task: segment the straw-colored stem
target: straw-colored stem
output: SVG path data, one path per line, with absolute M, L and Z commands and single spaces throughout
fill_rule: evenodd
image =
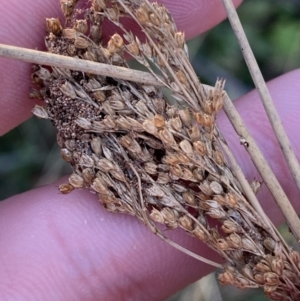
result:
M 106 76 L 130 81 L 143 83 L 151 85 L 161 86 L 162 84 L 149 73 L 143 72 L 138 70 L 134 70 L 127 68 L 116 66 L 74 58 L 69 57 L 40 51 L 23 48 L 2 44 L 0 44 L 0 57 L 4 57 L 9 58 L 16 59 L 36 64 L 45 65 L 74 70 Z
M 271 124 L 283 153 L 294 179 L 299 190 L 300 190 L 300 166 L 295 154 L 293 151 L 288 138 L 285 132 L 280 119 L 273 102 L 256 60 L 250 46 L 240 21 L 235 8 L 231 0 L 222 0 L 227 11 L 228 17 L 241 49 L 246 63 L 253 80 L 261 99 Z
M 286 219 L 289 226 L 293 234 L 298 242 L 300 241 L 300 221 L 295 211 L 277 179 L 268 164 L 252 136 L 247 129 L 242 119 L 233 104 L 229 97 L 225 93 L 224 102 L 224 110 L 228 118 L 232 124 L 235 130 L 240 137 L 242 143 L 250 155 L 256 167 L 273 196 Z

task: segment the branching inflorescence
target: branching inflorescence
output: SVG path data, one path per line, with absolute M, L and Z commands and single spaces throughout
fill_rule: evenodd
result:
M 51 53 L 129 68 L 126 58 L 129 54 L 145 67 L 173 95 L 173 104 L 166 98 L 165 93 L 160 87 L 55 67 L 50 69 L 35 65 L 31 78 L 40 88 L 31 92 L 31 97 L 44 99 L 45 107 L 36 106 L 33 112 L 38 117 L 49 119 L 57 129 L 57 139 L 63 159 L 72 164 L 73 172 L 68 181 L 59 187 L 61 193 L 69 193 L 75 188 L 87 188 L 96 192 L 100 201 L 107 210 L 114 212 L 128 213 L 138 218 L 163 240 L 201 260 L 219 266 L 175 244 L 157 227 L 156 223 L 164 224 L 169 229 L 180 228 L 208 245 L 225 259 L 224 271 L 218 276 L 221 283 L 234 285 L 240 288 L 263 287 L 266 294 L 274 300 L 300 300 L 300 257 L 298 253 L 288 248 L 264 222 L 246 198 L 223 153 L 224 142 L 216 124 L 216 114 L 222 107 L 224 81 L 218 80 L 210 91 L 204 90 L 188 60 L 188 54 L 183 33 L 177 31 L 174 21 L 166 8 L 156 3 L 140 0 L 113 0 L 108 3 L 103 0 L 93 0 L 90 7 L 83 11 L 76 8 L 76 0 L 60 0 L 61 7 L 66 19 L 66 26 L 62 26 L 59 20 L 54 18 L 46 19 L 48 34 L 45 39 L 47 50 Z M 142 41 L 121 23 L 121 18 L 129 18 L 135 21 L 145 34 L 146 40 Z M 104 21 L 113 23 L 120 29 L 120 33 L 115 33 L 107 43 L 102 39 L 102 26 Z

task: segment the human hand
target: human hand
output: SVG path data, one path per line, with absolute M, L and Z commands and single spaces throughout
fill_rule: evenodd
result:
M 0 272 L 0 300 L 161 300 L 191 282 L 208 273 L 211 268 L 173 249 L 158 239 L 145 227 L 132 217 L 108 213 L 100 205 L 95 196 L 84 190 L 77 190 L 68 195 L 59 195 L 56 183 L 11 198 L 0 203 L 0 257 L 2 265 Z M 59 0 L 45 1 L 36 0 L 27 3 L 21 14 L 17 2 L 12 1 L 2 4 L 0 15 L 1 30 L 0 42 L 30 48 L 40 47 L 43 43 L 44 18 L 59 15 Z M 29 117 L 34 102 L 28 99 L 30 64 L 0 59 L 0 87 L 1 91 L 0 132 L 3 134 Z M 297 191 L 288 172 L 282 156 L 272 135 L 256 93 L 250 93 L 237 102 L 238 108 L 260 144 L 266 156 L 272 160 L 272 166 L 292 200 L 296 201 Z M 214 2 L 197 0 L 181 2 L 173 1 L 163 1 L 171 11 L 180 29 L 185 30 L 190 37 L 210 28 L 226 16 L 221 1 Z M 297 114 L 299 110 L 299 88 L 296 82 L 300 75 L 299 70 L 285 75 L 271 82 L 269 86 L 295 150 L 299 152 L 300 142 L 295 139 L 300 127 Z M 219 123 L 229 143 L 235 151 L 249 180 L 256 175 L 252 164 L 240 145 L 224 116 L 220 114 Z M 210 250 L 181 231 L 169 231 L 169 235 L 182 245 L 210 259 L 217 260 L 218 255 L 212 255 Z M 269 216 L 278 224 L 282 220 L 268 193 L 264 189 L 259 195 Z M 7 70 L 12 70 L 9 77 Z

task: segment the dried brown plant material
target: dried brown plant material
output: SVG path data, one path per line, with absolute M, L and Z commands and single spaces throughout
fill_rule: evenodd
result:
M 40 94 L 45 102 L 45 107 L 38 106 L 32 111 L 36 116 L 50 120 L 57 129 L 57 138 L 62 158 L 71 164 L 73 172 L 67 183 L 60 185 L 60 193 L 68 193 L 77 188 L 87 188 L 94 191 L 105 208 L 110 211 L 134 215 L 146 225 L 158 236 L 187 254 L 219 267 L 220 265 L 203 259 L 169 240 L 155 224 L 160 223 L 170 229 L 181 228 L 194 237 L 203 241 L 228 262 L 219 276 L 221 283 L 234 285 L 240 288 L 263 287 L 269 297 L 283 299 L 292 287 L 294 301 L 300 296 L 298 282 L 300 257 L 298 253 L 287 248 L 262 221 L 260 215 L 251 207 L 224 156 L 222 146 L 223 141 L 216 124 L 216 114 L 223 107 L 224 81 L 220 80 L 206 93 L 189 63 L 183 33 L 177 31 L 174 21 L 166 8 L 156 3 L 138 0 L 114 0 L 107 2 L 103 0 L 94 0 L 84 14 L 79 14 L 75 7 L 77 1 L 61 0 L 61 7 L 67 21 L 64 29 L 56 19 L 47 19 L 48 36 L 44 39 L 49 52 L 115 66 L 128 67 L 124 56 L 127 52 L 142 64 L 158 79 L 162 76 L 164 85 L 171 91 L 178 103 L 170 105 L 162 90 L 150 84 L 142 84 L 119 79 L 55 67 L 50 70 L 41 66 L 34 66 L 32 78 L 40 87 Z M 121 16 L 132 18 L 142 29 L 146 36 L 144 44 L 119 22 Z M 104 20 L 111 22 L 120 28 L 123 34 L 114 34 L 106 44 L 102 39 L 102 24 Z M 216 220 L 221 226 L 217 226 L 208 217 Z M 161 75 L 155 74 L 156 67 Z

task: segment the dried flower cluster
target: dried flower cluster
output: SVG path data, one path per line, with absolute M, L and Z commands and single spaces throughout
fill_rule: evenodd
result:
M 68 193 L 75 188 L 89 188 L 97 193 L 100 201 L 107 210 L 114 212 L 128 213 L 138 218 L 162 239 L 169 241 L 155 224 L 160 223 L 171 229 L 179 227 L 207 244 L 228 262 L 219 276 L 221 283 L 234 285 L 240 288 L 263 287 L 266 294 L 273 300 L 300 300 L 300 257 L 298 253 L 287 248 L 279 239 L 275 240 L 254 209 L 250 206 L 224 157 L 220 144 L 220 137 L 216 122 L 216 114 L 222 107 L 224 82 L 219 80 L 209 94 L 205 93 L 189 62 L 183 33 L 177 31 L 174 21 L 164 6 L 140 0 L 114 0 L 110 1 L 92 0 L 90 8 L 83 11 L 76 9 L 76 0 L 60 0 L 61 7 L 67 21 L 65 28 L 57 18 L 46 19 L 48 34 L 45 40 L 48 52 L 113 65 L 128 67 L 125 57 L 126 52 L 143 65 L 169 89 L 176 100 L 176 104 L 170 105 L 161 89 L 152 86 L 54 67 L 50 70 L 41 66 L 34 66 L 32 77 L 34 83 L 41 87 L 33 91 L 31 96 L 44 99 L 45 107 L 36 106 L 33 112 L 38 117 L 50 119 L 58 131 L 57 138 L 62 158 L 71 164 L 74 171 L 68 182 L 60 186 L 61 193 Z M 133 19 L 145 33 L 147 42 L 142 42 L 120 23 L 120 17 Z M 115 33 L 106 44 L 102 37 L 102 25 L 105 19 L 119 27 L 123 35 Z

